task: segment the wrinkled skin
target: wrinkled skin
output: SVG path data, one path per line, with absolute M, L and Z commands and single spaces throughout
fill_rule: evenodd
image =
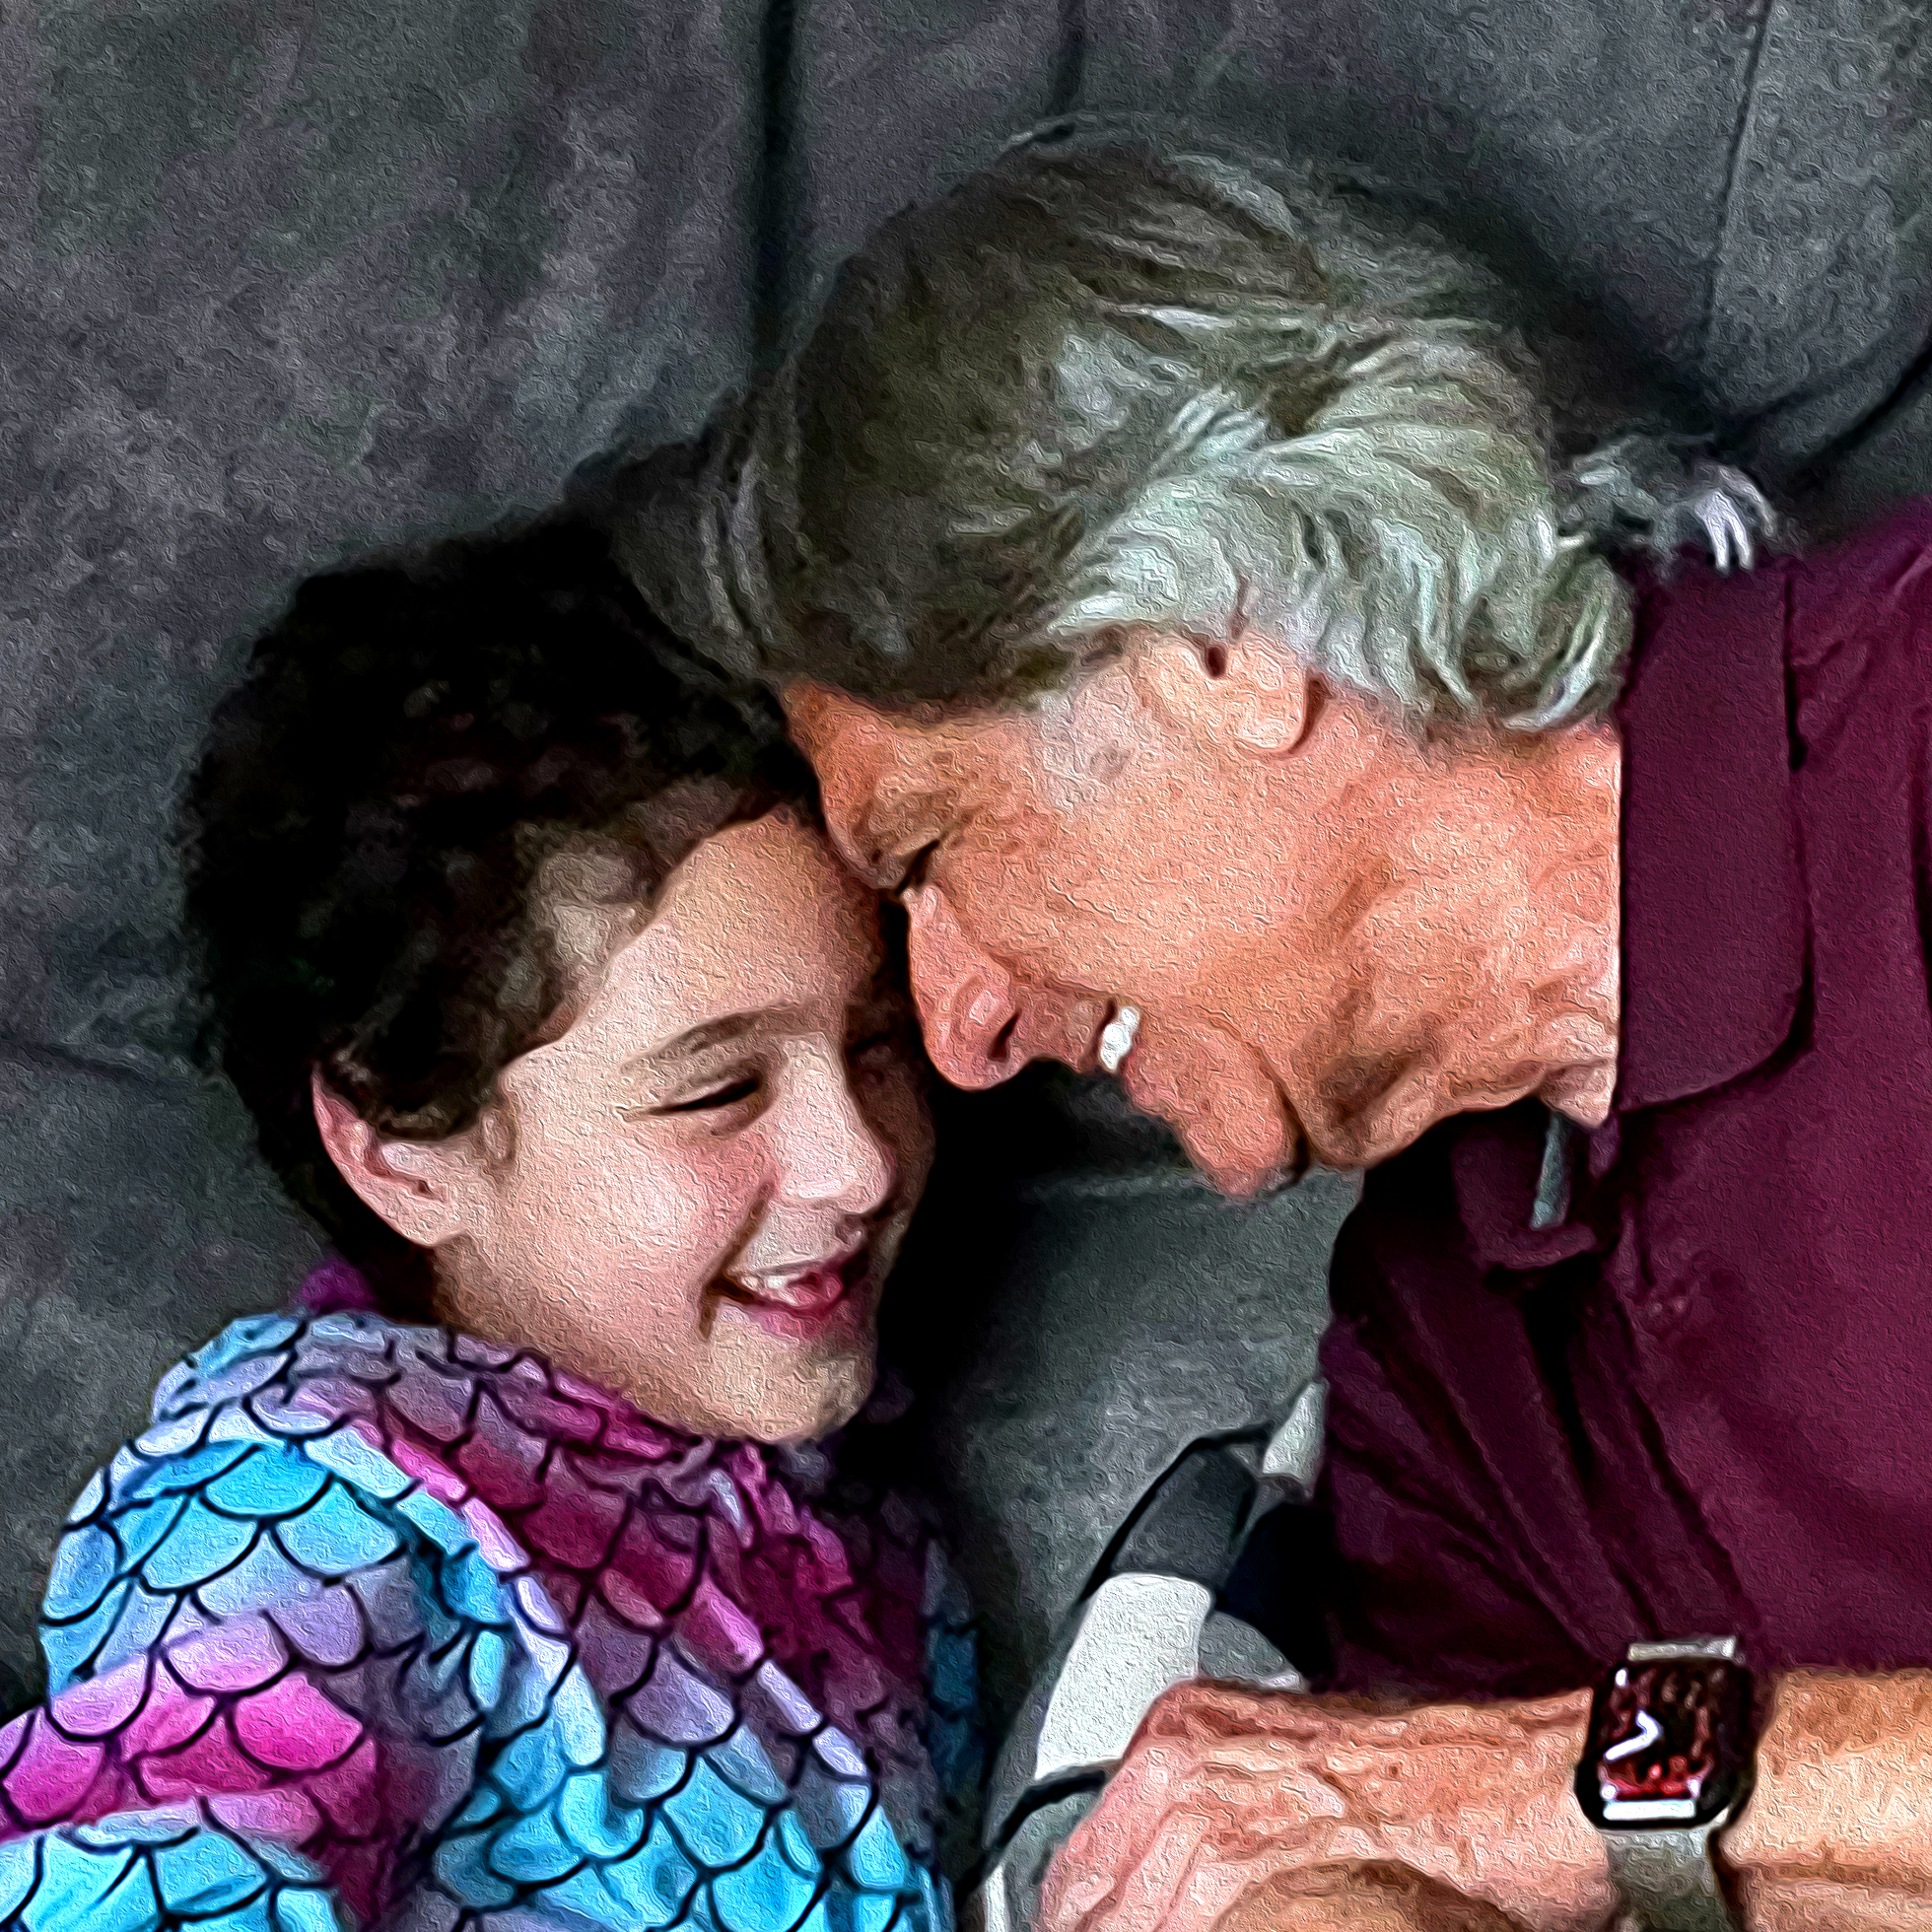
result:
M 901 896 L 912 922 L 913 977 L 929 1048 L 943 1074 L 962 1086 L 990 1086 L 1043 1056 L 1088 1070 L 1115 1007 L 1136 1007 L 1140 1029 L 1120 1075 L 1137 1105 L 1171 1122 L 1201 1168 L 1228 1193 L 1251 1194 L 1316 1163 L 1351 1169 L 1382 1161 L 1448 1115 L 1539 1094 L 1588 1123 L 1607 1113 L 1616 1061 L 1619 747 L 1607 726 L 1537 736 L 1472 730 L 1431 744 L 1358 695 L 1326 689 L 1263 639 L 1217 648 L 1148 637 L 1038 705 L 979 711 L 884 710 L 808 682 L 787 693 L 794 732 L 819 771 L 833 839 L 862 877 Z
M 1604 1924 L 1616 1906 L 1602 1850 L 1568 1789 L 1588 1714 L 1588 1695 L 1476 1707 L 1452 1704 L 1375 1713 L 1350 1700 L 1288 1696 L 1216 1685 L 1184 1685 L 1156 1703 L 1106 1797 L 1056 1859 L 1044 1902 L 1042 1932 L 1152 1932 L 1176 1926 L 1374 1925 L 1532 1926 L 1552 1932 Z

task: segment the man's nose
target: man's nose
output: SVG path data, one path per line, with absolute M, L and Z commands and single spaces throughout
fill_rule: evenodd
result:
M 904 902 L 909 918 L 908 956 L 914 992 L 929 1056 L 946 1079 L 964 1089 L 981 1089 L 999 1084 L 1020 1071 L 1026 1058 L 1015 1049 L 1023 1015 L 1021 991 L 1010 973 L 971 941 L 940 892 L 929 885 L 907 892 Z

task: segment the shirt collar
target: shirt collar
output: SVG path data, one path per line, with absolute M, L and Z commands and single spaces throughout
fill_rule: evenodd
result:
M 1791 566 L 1779 563 L 1732 578 L 1698 567 L 1640 589 L 1633 664 L 1616 714 L 1623 746 L 1622 1019 L 1616 1112 L 1655 1107 L 1724 1084 L 1765 1061 L 1787 1038 L 1794 1023 L 1805 970 L 1807 923 L 1792 809 L 1792 741 L 1788 719 L 1786 646 Z

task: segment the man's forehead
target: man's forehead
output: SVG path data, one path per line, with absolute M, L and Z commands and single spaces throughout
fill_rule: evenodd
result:
M 1144 738 L 1146 723 L 1117 676 L 1100 675 L 1003 704 L 874 713 L 872 727 L 884 742 L 869 787 L 879 812 L 950 822 L 982 807 L 1020 794 L 1060 815 L 1072 815 L 1101 802 L 1126 754 Z
M 989 740 L 1013 734 L 1000 728 L 1006 721 L 993 714 L 962 715 L 930 705 L 888 708 L 841 695 L 832 701 L 792 708 L 793 728 L 826 784 L 886 809 L 935 794 L 956 793 L 976 786 L 996 760 Z

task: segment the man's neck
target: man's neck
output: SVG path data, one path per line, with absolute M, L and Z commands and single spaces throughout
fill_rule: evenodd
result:
M 1621 744 L 1608 724 L 1528 738 L 1512 733 L 1486 734 L 1453 746 L 1430 826 L 1418 830 L 1418 842 L 1435 857 L 1436 888 L 1446 909 L 1459 906 L 1462 917 L 1444 922 L 1445 940 L 1479 961 L 1495 998 L 1471 1011 L 1470 1026 L 1484 1038 L 1522 1040 L 1551 1070 L 1537 1090 L 1549 1106 L 1591 1129 L 1607 1120 L 1615 1087 L 1619 1005 Z M 1481 1053 L 1477 1041 L 1465 1041 L 1463 1051 Z

